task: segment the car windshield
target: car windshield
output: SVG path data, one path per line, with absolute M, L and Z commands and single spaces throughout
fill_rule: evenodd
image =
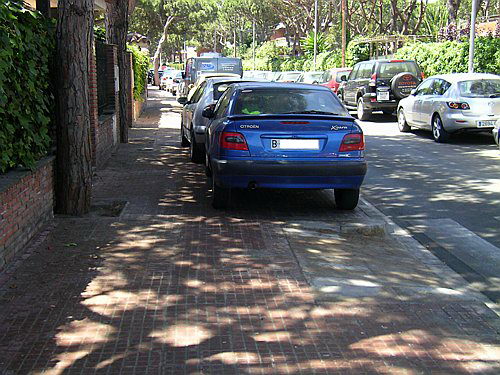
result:
M 280 80 L 289 80 L 294 81 L 299 77 L 301 73 L 285 73 L 281 76 Z
M 331 92 L 318 90 L 277 88 L 276 89 L 264 88 L 262 89 L 246 89 L 241 91 L 237 98 L 234 109 L 233 114 L 314 114 L 332 114 L 346 116 L 349 114 L 338 100 Z
M 417 76 L 418 76 L 418 71 L 417 67 L 415 63 L 411 61 L 402 61 L 400 62 L 385 62 L 380 64 L 378 75 L 378 78 L 389 79 L 400 73 L 405 72 L 410 72 Z
M 339 83 L 343 80 L 340 78 L 345 77 L 346 77 L 347 80 L 348 75 L 349 77 L 350 71 L 343 71 L 341 72 L 337 72 L 336 77 L 336 82 L 340 82 Z
M 461 96 L 466 97 L 500 97 L 500 79 L 496 79 L 482 79 L 462 81 L 458 83 L 458 86 Z

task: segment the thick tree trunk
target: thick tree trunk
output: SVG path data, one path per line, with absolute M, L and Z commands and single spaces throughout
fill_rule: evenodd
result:
M 93 18 L 94 0 L 59 0 L 58 7 L 57 42 L 56 58 L 57 64 L 57 90 L 56 94 L 57 114 L 57 131 L 56 206 L 59 213 L 74 215 L 82 215 L 89 211 L 90 205 L 92 181 L 90 127 L 89 90 L 89 66 L 93 35 Z
M 106 39 L 108 43 L 117 45 L 118 55 L 119 79 L 119 85 L 120 89 L 119 96 L 119 105 L 120 111 L 119 116 L 120 138 L 120 143 L 128 143 L 128 130 L 132 115 L 128 106 L 129 98 L 131 94 L 127 88 L 129 87 L 131 82 L 130 69 L 127 63 L 126 41 L 128 30 L 129 1 L 119 1 L 107 2 L 106 21 Z
M 448 24 L 455 24 L 456 26 L 457 21 L 458 11 L 460 6 L 461 0 L 447 0 L 447 4 L 446 2 L 448 13 Z

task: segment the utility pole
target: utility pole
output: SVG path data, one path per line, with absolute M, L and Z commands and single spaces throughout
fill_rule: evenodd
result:
M 216 33 L 217 32 L 215 28 L 214 30 L 213 43 L 213 52 L 217 52 L 217 48 Z
M 478 0 L 472 0 L 472 4 L 470 28 L 470 36 L 469 55 L 468 72 L 473 74 L 474 70 L 474 61 L 475 39 L 475 27 L 476 23 L 477 5 Z
M 341 4 L 341 8 L 342 22 L 341 21 L 342 27 L 342 67 L 346 67 L 346 45 L 347 43 L 346 26 L 347 0 L 342 0 Z
M 315 0 L 314 7 L 314 53 L 313 66 L 313 70 L 316 70 L 317 50 L 317 44 L 318 24 L 318 0 Z
M 253 19 L 253 44 L 252 42 L 253 50 L 253 69 L 255 72 L 256 68 L 256 34 L 255 23 L 255 19 Z
M 235 59 L 237 57 L 237 53 L 236 38 L 236 28 L 235 26 L 233 30 L 233 34 L 234 50 L 234 55 Z

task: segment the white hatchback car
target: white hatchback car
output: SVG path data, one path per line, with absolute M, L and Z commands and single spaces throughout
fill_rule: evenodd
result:
M 432 76 L 423 81 L 407 98 L 402 99 L 399 103 L 397 112 L 398 116 L 398 124 L 400 131 L 407 132 L 414 128 L 420 128 L 432 131 L 433 137 L 436 142 L 446 142 L 452 133 L 468 131 L 492 131 L 500 117 L 500 76 L 491 74 L 473 73 L 457 73 Z

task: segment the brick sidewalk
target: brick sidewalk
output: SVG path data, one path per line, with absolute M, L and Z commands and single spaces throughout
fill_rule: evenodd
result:
M 187 151 L 179 148 L 178 108 L 164 92 L 152 91 L 149 108 L 131 131 L 129 144 L 121 146 L 108 167 L 98 173 L 94 190 L 95 211 L 86 218 L 58 218 L 49 239 L 38 246 L 0 290 L 0 374 L 115 374 L 437 374 L 500 373 L 500 341 L 497 318 L 479 302 L 439 298 L 386 300 L 318 300 L 297 260 L 296 252 L 307 251 L 307 240 L 290 242 L 283 228 L 291 218 L 334 222 L 354 218 L 361 213 L 347 214 L 332 210 L 331 193 L 240 192 L 234 209 L 217 212 L 210 207 L 203 167 L 188 162 Z M 338 259 L 356 255 L 349 246 L 332 255 Z M 107 216 L 121 201 L 127 203 L 120 217 Z

